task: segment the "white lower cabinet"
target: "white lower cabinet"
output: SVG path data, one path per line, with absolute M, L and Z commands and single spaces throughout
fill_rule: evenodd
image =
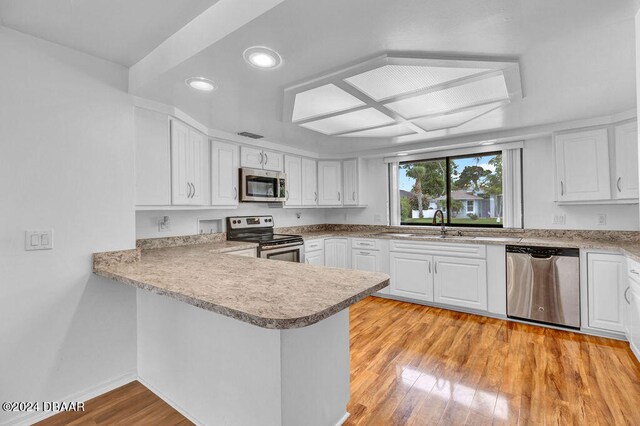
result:
M 433 301 L 437 303 L 480 310 L 487 310 L 487 273 L 485 260 L 448 257 L 433 257 L 433 272 L 434 296 Z
M 315 240 L 305 241 L 304 248 L 305 259 L 305 263 L 320 266 L 325 266 L 325 261 L 324 240 L 322 239 Z
M 366 242 L 363 240 L 353 239 L 351 248 L 352 252 L 351 257 L 351 263 L 352 269 L 375 272 L 389 273 L 389 261 L 388 248 L 386 241 L 372 240 L 367 240 L 366 243 L 370 244 L 369 248 L 359 248 Z M 378 294 L 390 294 L 390 288 L 388 286 L 376 292 Z
M 587 256 L 588 260 L 587 270 L 588 306 L 588 327 L 617 332 L 624 332 L 624 294 L 627 286 L 625 257 L 621 255 L 609 254 L 589 253 Z
M 433 260 L 432 256 L 428 255 L 409 253 L 400 253 L 392 252 L 390 255 L 390 271 L 391 279 L 390 294 L 425 301 L 433 301 Z
M 628 339 L 632 350 L 638 359 L 640 360 L 640 281 L 630 280 L 629 292 L 627 292 L 628 308 L 628 315 L 626 316 L 627 324 L 627 339 Z
M 325 240 L 324 247 L 325 260 L 324 262 L 325 266 L 346 269 L 350 268 L 350 257 L 349 253 L 350 249 L 348 238 L 329 238 Z

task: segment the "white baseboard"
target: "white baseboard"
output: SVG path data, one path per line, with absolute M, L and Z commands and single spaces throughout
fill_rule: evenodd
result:
M 340 426 L 344 424 L 348 418 L 349 418 L 350 414 L 349 412 L 346 412 L 342 418 L 334 425 L 336 426 Z
M 105 381 L 88 389 L 69 395 L 63 398 L 57 398 L 56 401 L 69 401 L 84 402 L 110 391 L 136 380 L 137 380 L 137 372 L 133 371 Z M 38 412 L 22 413 L 18 416 L 0 424 L 0 426 L 28 426 L 52 416 L 60 413 L 52 410 L 46 412 Z
M 149 383 L 149 382 L 138 376 L 137 379 L 140 383 L 146 387 L 157 396 L 193 423 L 198 426 L 204 426 L 204 424 L 170 398 L 160 391 L 154 386 Z

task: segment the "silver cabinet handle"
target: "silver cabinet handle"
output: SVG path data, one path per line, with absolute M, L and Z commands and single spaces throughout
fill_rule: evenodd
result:
M 437 262 L 434 262 L 434 271 L 436 275 L 438 273 L 437 268 Z
M 265 160 L 264 164 L 266 165 L 268 162 L 268 157 L 267 153 L 264 153 Z
M 196 188 L 194 183 L 190 184 L 192 185 L 193 189 L 192 197 L 190 198 L 194 198 L 196 194 Z
M 364 255 L 368 255 L 371 253 L 367 252 L 360 251 L 360 254 Z
M 318 197 L 318 193 L 316 192 L 314 192 L 314 201 L 316 201 L 317 203 Z
M 618 190 L 618 192 L 622 192 L 620 185 L 620 184 L 622 177 L 618 177 L 616 184 L 616 186 Z
M 636 275 L 640 275 L 640 272 L 636 271 L 638 270 L 632 269 L 631 268 L 630 272 Z
M 188 190 L 187 198 L 191 198 L 191 186 L 189 182 L 187 182 L 187 186 Z
M 237 187 L 234 187 L 234 200 L 237 200 L 238 194 L 238 192 Z
M 431 272 L 431 261 L 428 261 L 428 271 L 430 275 Z
M 338 192 L 338 201 L 341 201 L 341 194 L 342 193 Z
M 260 164 L 263 165 L 264 163 L 264 153 L 262 152 L 260 152 Z
M 356 199 L 356 192 L 354 191 L 352 196 L 352 200 L 355 201 Z
M 627 287 L 624 293 L 624 297 L 625 301 L 629 304 L 631 304 L 631 303 L 627 296 L 628 292 L 630 289 L 630 287 Z
M 285 190 L 286 197 L 286 201 L 290 200 L 289 199 L 289 191 L 287 190 Z
M 561 196 L 565 195 L 564 194 L 564 190 L 563 181 L 560 181 Z

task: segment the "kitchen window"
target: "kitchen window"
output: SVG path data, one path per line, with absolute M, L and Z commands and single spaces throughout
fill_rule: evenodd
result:
M 392 197 L 397 205 L 392 207 L 396 209 L 396 224 L 407 225 L 432 225 L 436 210 L 443 210 L 445 224 L 452 226 L 489 227 L 521 227 L 521 189 L 514 191 L 514 188 L 521 188 L 521 149 L 512 149 L 503 151 L 471 153 L 439 158 L 419 159 L 397 163 L 390 169 L 398 175 L 391 179 L 393 191 L 397 191 L 397 197 Z M 509 176 L 503 176 L 503 165 L 505 154 Z M 505 225 L 505 213 L 511 222 Z M 505 184 L 509 198 L 505 200 Z

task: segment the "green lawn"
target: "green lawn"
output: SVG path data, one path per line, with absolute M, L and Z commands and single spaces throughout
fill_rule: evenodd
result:
M 498 223 L 495 218 L 480 218 L 476 219 L 464 218 L 454 218 L 451 225 L 462 224 L 491 225 L 500 225 L 502 222 Z M 412 218 L 410 219 L 403 219 L 402 222 L 404 224 L 432 224 L 432 219 L 422 218 Z

